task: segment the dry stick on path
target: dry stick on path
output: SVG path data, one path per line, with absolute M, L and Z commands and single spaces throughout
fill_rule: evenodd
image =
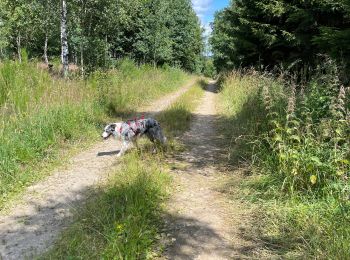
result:
M 81 205 L 97 184 L 108 178 L 109 168 L 118 161 L 115 156 L 116 152 L 116 148 L 120 147 L 120 143 L 112 139 L 110 141 L 99 143 L 92 148 L 74 157 L 71 161 L 70 165 L 65 169 L 56 171 L 44 181 L 30 187 L 24 193 L 19 203 L 10 209 L 8 214 L 4 215 L 0 215 L 0 232 L 1 236 L 0 245 L 0 259 L 6 260 L 11 259 L 30 259 L 43 253 L 49 249 L 63 229 L 69 226 L 72 222 L 73 209 L 78 205 Z M 189 84 L 157 101 L 150 106 L 141 111 L 150 116 L 166 108 L 189 89 L 196 82 L 192 80 Z

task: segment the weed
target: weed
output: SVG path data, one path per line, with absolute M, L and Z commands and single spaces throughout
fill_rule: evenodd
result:
M 231 149 L 231 158 L 243 158 L 251 163 L 252 169 L 259 174 L 253 177 L 254 181 L 245 183 L 245 188 L 249 190 L 249 197 L 259 202 L 265 211 L 265 225 L 262 231 L 263 239 L 270 243 L 278 243 L 286 250 L 281 250 L 281 254 L 295 250 L 302 251 L 303 257 L 318 257 L 336 259 L 346 259 L 350 257 L 348 247 L 344 245 L 350 244 L 350 234 L 348 226 L 349 200 L 349 184 L 348 180 L 350 172 L 349 133 L 349 93 L 339 82 L 336 69 L 331 61 L 327 61 L 310 82 L 302 86 L 295 85 L 293 81 L 285 81 L 280 78 L 274 78 L 266 74 L 259 74 L 255 72 L 234 72 L 223 79 L 221 96 L 223 100 L 222 108 L 230 123 L 227 129 L 232 140 Z

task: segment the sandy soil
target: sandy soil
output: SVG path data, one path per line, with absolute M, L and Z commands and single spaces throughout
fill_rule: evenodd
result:
M 17 204 L 12 207 L 5 215 L 0 215 L 0 259 L 31 259 L 49 249 L 49 248 L 63 229 L 71 224 L 73 212 L 76 207 L 84 202 L 91 193 L 93 187 L 107 178 L 111 167 L 116 167 L 117 163 L 116 153 L 121 144 L 112 139 L 106 142 L 99 143 L 87 151 L 85 151 L 71 159 L 70 164 L 63 169 L 59 169 L 51 175 L 45 180 L 33 186 L 29 187 Z M 194 81 L 188 84 L 176 92 L 165 96 L 151 105 L 137 112 L 144 113 L 149 116 L 163 110 L 173 102 L 193 85 Z
M 186 133 L 182 140 L 188 147 L 186 151 L 178 156 L 173 163 L 175 180 L 177 187 L 168 205 L 165 233 L 169 239 L 165 249 L 164 259 L 210 259 L 214 260 L 225 259 L 239 259 L 246 258 L 245 252 L 253 243 L 244 239 L 241 234 L 241 228 L 245 221 L 239 201 L 228 200 L 218 187 L 225 182 L 225 151 L 222 147 L 225 140 L 220 134 L 217 123 L 218 117 L 215 104 L 217 94 L 214 82 L 208 85 L 205 95 L 195 114 L 190 131 Z

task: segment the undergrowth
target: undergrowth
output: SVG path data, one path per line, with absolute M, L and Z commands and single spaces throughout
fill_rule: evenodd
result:
M 349 213 L 350 208 L 349 193 L 350 156 L 349 147 L 350 134 L 349 93 L 337 78 L 338 72 L 332 61 L 327 61 L 315 74 L 314 78 L 308 83 L 296 84 L 292 77 L 286 74 L 278 78 L 252 71 L 244 72 L 235 71 L 222 80 L 222 88 L 223 110 L 230 123 L 225 128 L 232 138 L 230 156 L 232 164 L 243 163 L 254 173 L 242 186 L 249 191 L 248 199 L 263 206 L 265 218 L 260 222 L 264 224 L 261 230 L 261 238 L 271 245 L 275 244 L 281 249 L 277 252 L 286 257 L 293 255 L 330 259 L 350 259 L 350 251 L 348 246 L 350 242 Z
M 7 61 L 0 65 L 0 207 L 14 195 L 44 176 L 40 172 L 57 159 L 60 150 L 72 144 L 90 143 L 97 140 L 100 134 L 100 129 L 105 122 L 121 113 L 146 104 L 151 100 L 174 90 L 185 82 L 190 77 L 180 70 L 171 68 L 157 69 L 147 65 L 137 66 L 130 60 L 124 60 L 119 62 L 116 68 L 106 72 L 100 71 L 93 74 L 85 80 L 79 79 L 64 80 L 51 75 L 46 71 L 38 69 L 35 64 L 27 62 L 25 58 L 22 63 Z

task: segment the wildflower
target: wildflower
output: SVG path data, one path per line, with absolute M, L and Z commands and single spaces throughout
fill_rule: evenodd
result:
M 124 227 L 124 225 L 122 224 L 116 224 L 116 226 L 115 227 L 117 232 L 119 232 L 123 231 Z
M 314 185 L 316 184 L 317 180 L 317 176 L 316 175 L 312 175 L 310 178 L 311 183 Z

